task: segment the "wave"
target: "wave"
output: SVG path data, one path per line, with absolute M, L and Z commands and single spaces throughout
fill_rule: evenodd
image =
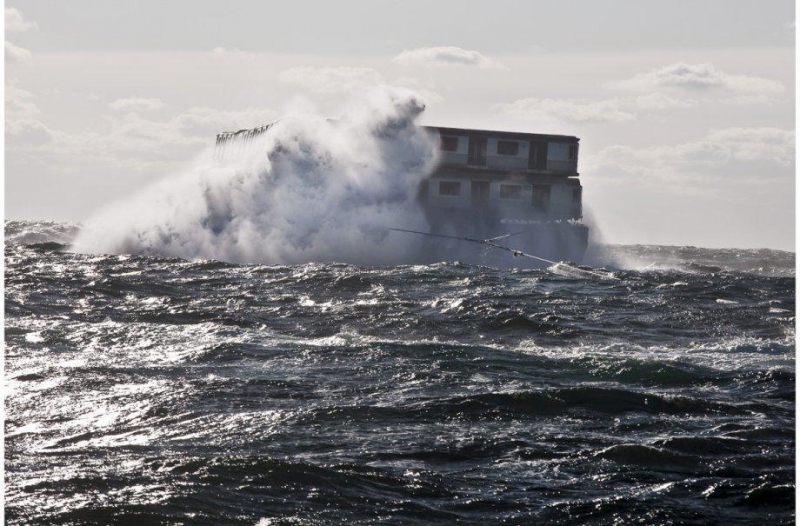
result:
M 261 136 L 251 153 L 231 161 L 215 160 L 208 151 L 191 172 L 181 177 L 166 179 L 129 199 L 112 205 L 88 221 L 73 245 L 77 252 L 146 254 L 194 259 L 213 259 L 244 263 L 299 263 L 313 261 L 344 261 L 354 263 L 396 263 L 410 260 L 423 244 L 411 236 L 390 236 L 387 226 L 403 224 L 426 230 L 425 220 L 416 199 L 419 183 L 435 166 L 437 151 L 434 139 L 414 122 L 426 106 L 413 92 L 383 86 L 351 104 L 340 121 L 331 121 L 317 116 L 295 115 L 279 121 Z

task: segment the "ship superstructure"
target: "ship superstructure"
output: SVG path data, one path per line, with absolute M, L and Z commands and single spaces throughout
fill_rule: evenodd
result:
M 521 223 L 546 220 L 580 220 L 582 216 L 582 188 L 578 178 L 578 138 L 570 136 L 533 134 L 468 129 L 428 127 L 431 131 L 438 133 L 441 152 L 440 166 L 424 184 L 421 193 L 430 205 L 454 210 L 479 209 L 501 213 L 503 221 Z
M 467 235 L 482 239 L 515 232 L 514 244 L 524 250 L 551 259 L 581 261 L 588 243 L 588 228 L 582 224 L 582 190 L 578 169 L 579 139 L 573 136 L 525 133 L 446 127 L 425 127 L 439 144 L 441 160 L 434 172 L 420 185 L 419 198 L 432 232 Z M 269 124 L 258 128 L 222 133 L 217 136 L 217 156 L 224 156 L 251 148 L 257 137 L 270 128 Z
M 428 127 L 437 136 L 440 147 L 440 163 L 432 175 L 421 185 L 420 198 L 425 205 L 432 229 L 451 232 L 456 231 L 482 238 L 487 238 L 513 231 L 524 231 L 521 236 L 514 238 L 514 243 L 522 243 L 525 249 L 556 259 L 581 260 L 588 241 L 588 228 L 582 224 L 582 187 L 579 180 L 578 166 L 579 138 L 571 136 L 538 134 L 458 128 Z

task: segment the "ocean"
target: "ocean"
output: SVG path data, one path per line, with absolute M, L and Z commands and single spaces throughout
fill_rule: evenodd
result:
M 345 264 L 249 265 L 131 255 L 85 255 L 68 251 L 77 227 L 67 223 L 7 221 L 5 259 L 5 508 L 7 524 L 239 524 L 244 525 L 405 524 L 793 524 L 795 482 L 795 254 L 777 251 L 645 246 L 595 247 L 587 260 L 614 273 L 614 281 L 541 269 L 503 269 L 446 261 L 426 265 L 354 266 Z

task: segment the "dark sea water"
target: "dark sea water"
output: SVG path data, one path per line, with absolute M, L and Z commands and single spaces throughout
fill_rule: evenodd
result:
M 634 246 L 595 250 L 589 260 L 604 259 L 619 280 L 588 279 L 540 270 L 504 270 L 447 262 L 424 266 L 360 267 L 338 264 L 251 266 L 134 256 L 77 255 L 66 251 L 73 225 L 6 221 L 5 423 L 6 519 L 9 524 L 585 524 L 790 524 L 794 519 L 795 284 L 793 254 L 783 252 Z

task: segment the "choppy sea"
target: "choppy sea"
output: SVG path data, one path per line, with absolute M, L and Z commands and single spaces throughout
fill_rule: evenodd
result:
M 540 524 L 789 524 L 794 522 L 795 461 L 795 255 L 777 251 L 617 245 L 596 250 L 589 260 L 614 272 L 615 281 L 537 270 L 504 270 L 450 261 L 427 265 L 360 267 L 343 264 L 249 265 L 125 255 L 82 255 L 68 251 L 76 226 L 62 223 L 7 221 L 5 257 L 5 508 L 7 524 Z

